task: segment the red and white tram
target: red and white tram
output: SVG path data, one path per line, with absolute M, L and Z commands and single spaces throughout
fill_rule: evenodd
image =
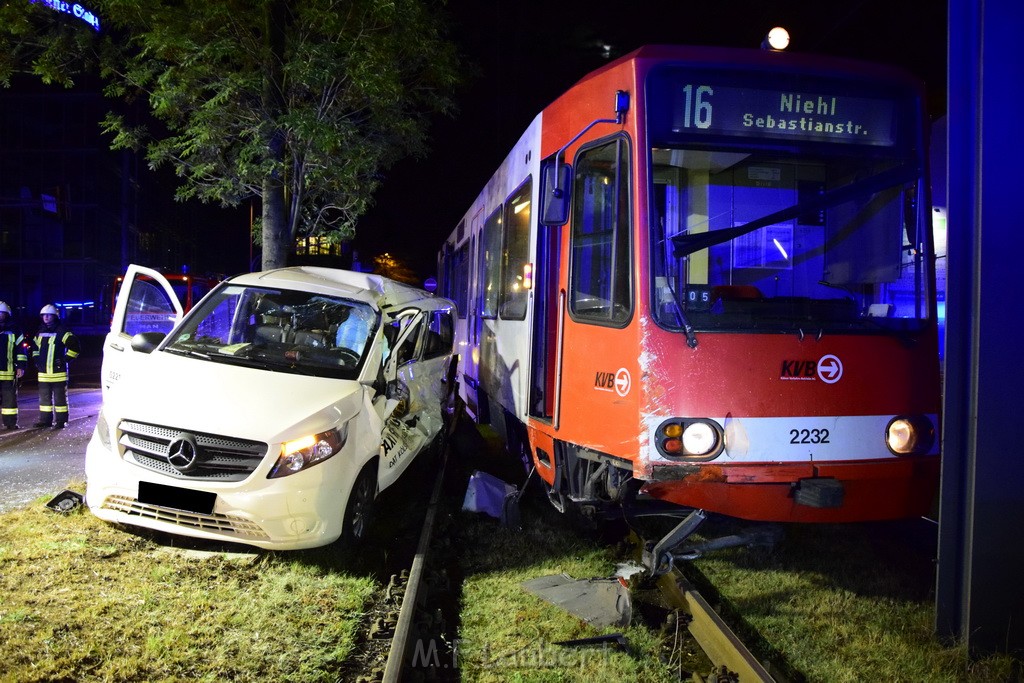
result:
M 757 50 L 647 46 L 583 77 L 535 118 L 447 240 L 440 253 L 441 293 L 459 305 L 460 386 L 468 408 L 532 460 L 554 503 L 598 510 L 637 494 L 689 508 L 763 522 L 840 522 L 895 519 L 925 514 L 933 504 L 939 472 L 940 385 L 923 96 L 919 83 L 897 69 L 830 58 Z

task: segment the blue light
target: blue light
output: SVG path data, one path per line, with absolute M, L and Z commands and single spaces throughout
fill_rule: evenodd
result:
M 72 3 L 61 0 L 29 0 L 34 3 L 39 2 L 54 10 L 62 13 L 71 15 L 90 25 L 95 31 L 100 32 L 100 20 L 98 16 L 87 8 L 78 3 Z

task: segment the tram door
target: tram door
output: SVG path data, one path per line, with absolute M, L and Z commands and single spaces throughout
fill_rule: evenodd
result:
M 538 233 L 534 274 L 535 281 L 534 286 L 535 297 L 533 313 L 533 335 L 532 339 L 529 410 L 530 417 L 551 421 L 554 413 L 556 375 L 558 296 L 558 268 L 560 252 L 560 228 L 540 224 L 538 228 Z
M 564 228 L 568 268 L 563 277 L 565 310 L 560 312 L 561 328 L 557 391 L 554 422 L 562 439 L 591 445 L 596 450 L 613 454 L 636 437 L 637 392 L 633 386 L 637 360 L 637 327 L 633 310 L 631 217 L 629 184 L 631 180 L 630 149 L 626 137 L 615 135 L 585 145 L 575 155 L 572 202 L 569 222 Z
M 481 273 L 483 256 L 478 253 L 478 243 L 481 226 L 481 214 L 479 210 L 472 218 L 471 222 L 468 258 L 470 262 L 468 267 L 469 279 L 467 310 L 467 329 L 468 347 L 465 352 L 463 362 L 467 373 L 465 392 L 468 408 L 473 415 L 480 415 L 480 370 L 479 363 L 482 320 L 481 316 L 482 298 L 482 278 Z

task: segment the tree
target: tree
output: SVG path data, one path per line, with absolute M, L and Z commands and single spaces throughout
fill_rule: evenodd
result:
M 264 269 L 284 266 L 298 235 L 327 234 L 336 239 L 351 239 L 357 218 L 368 208 L 382 172 L 403 156 L 424 152 L 430 115 L 452 111 L 451 91 L 459 81 L 455 47 L 446 40 L 438 3 L 430 0 L 165 0 L 143 4 L 140 0 L 97 0 L 92 8 L 103 23 L 104 33 L 26 0 L 24 5 L 6 5 L 0 15 L 11 23 L 0 29 L 0 80 L 6 84 L 17 69 L 30 71 L 47 81 L 68 84 L 75 71 L 69 64 L 97 65 L 108 96 L 128 101 L 144 101 L 158 125 L 142 125 L 121 113 L 110 113 L 103 123 L 114 148 L 144 148 L 151 168 L 172 165 L 181 181 L 175 196 L 232 205 L 252 195 L 262 199 L 260 227 Z
M 384 253 L 374 257 L 373 260 L 374 267 L 372 272 L 397 281 L 418 286 L 420 285 L 420 279 L 408 264 L 401 259 L 393 256 L 389 253 Z

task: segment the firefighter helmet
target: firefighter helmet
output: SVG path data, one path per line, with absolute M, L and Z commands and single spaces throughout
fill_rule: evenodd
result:
M 55 315 L 59 315 L 58 309 L 52 304 L 46 304 L 40 311 L 40 315 L 44 315 L 48 314 Z
M 7 303 L 2 301 L 0 301 L 0 312 L 9 314 L 9 316 L 12 312 L 11 309 Z

